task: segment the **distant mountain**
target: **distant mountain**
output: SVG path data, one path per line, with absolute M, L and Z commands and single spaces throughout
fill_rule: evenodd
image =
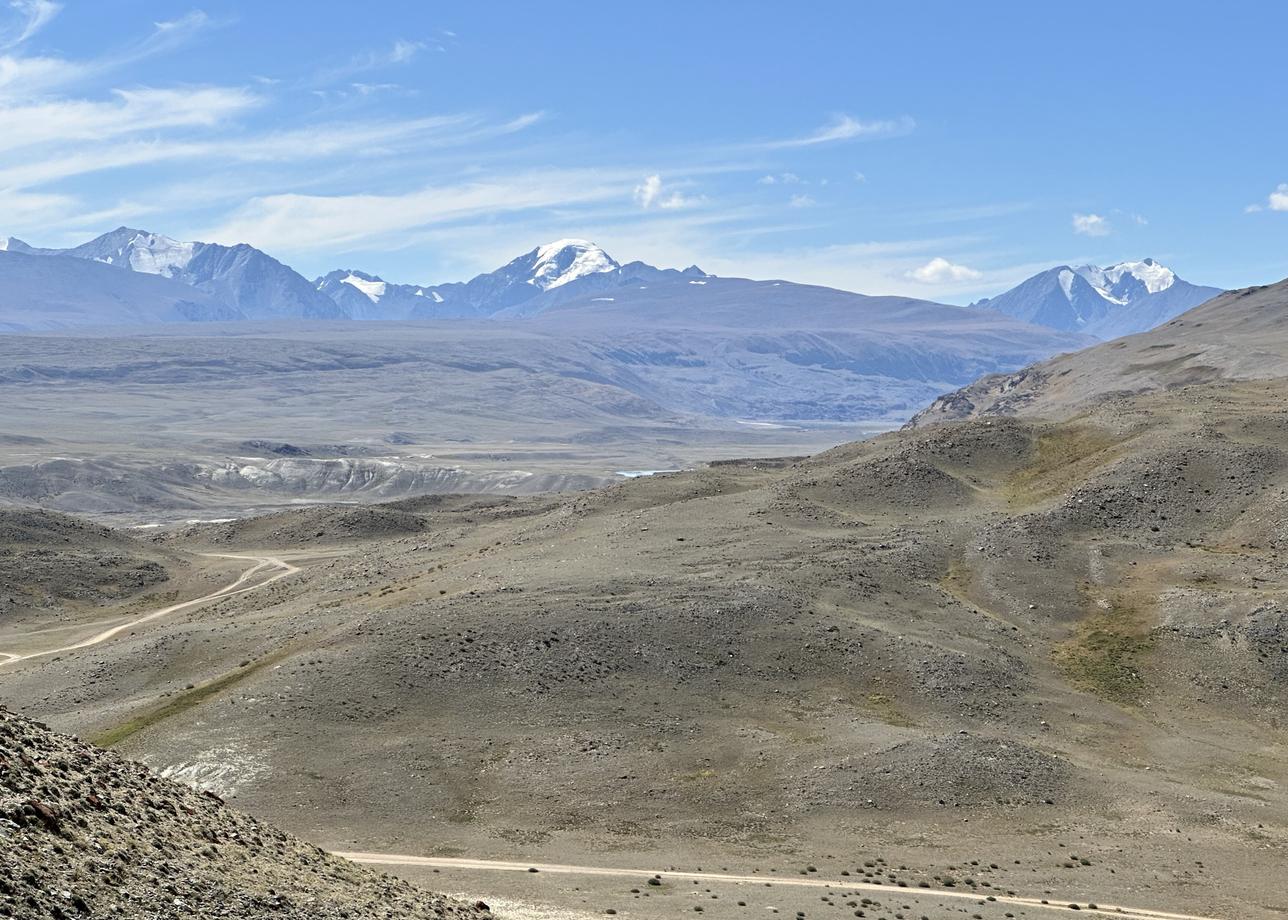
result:
M 7 251 L 27 254 L 68 256 L 178 281 L 211 295 L 244 318 L 255 320 L 301 319 L 349 319 L 346 310 L 296 272 L 261 251 L 245 244 L 229 246 L 198 242 L 184 242 L 151 232 L 121 227 L 76 247 L 64 250 L 35 248 L 13 237 L 4 242 Z
M 585 240 L 565 239 L 539 246 L 494 271 L 478 275 L 470 281 L 426 286 L 390 283 L 379 277 L 356 270 L 334 271 L 316 281 L 314 285 L 357 319 L 509 318 L 532 315 L 591 293 L 600 293 L 640 283 L 682 278 L 707 278 L 695 265 L 683 271 L 658 269 L 639 261 L 621 265 L 596 244 Z
M 1072 267 L 1063 264 L 1034 276 L 1004 294 L 971 305 L 994 310 L 1023 321 L 1107 339 L 1149 330 L 1223 292 L 1218 288 L 1194 285 L 1180 278 L 1170 269 L 1149 258 L 1142 261 L 1121 263 L 1105 268 L 1087 265 Z
M 33 255 L 10 246 L 0 253 L 0 329 L 9 332 L 51 330 L 82 326 L 141 325 L 167 323 L 246 320 L 244 313 L 208 294 L 169 278 L 120 270 L 112 266 L 66 256 Z
M 315 280 L 314 285 L 317 290 L 330 298 L 354 320 L 404 320 L 416 317 L 418 308 L 428 299 L 434 303 L 434 295 L 430 289 L 421 286 L 389 283 L 379 277 L 356 270 L 337 270 Z
M 520 325 L 527 334 L 544 336 L 568 354 L 552 364 L 564 375 L 614 386 L 669 409 L 720 417 L 785 421 L 815 419 L 838 421 L 905 418 L 956 380 L 970 381 L 995 368 L 1023 366 L 1038 357 L 1076 349 L 1095 341 L 1085 336 L 1030 325 L 994 312 L 949 306 L 905 297 L 868 296 L 812 285 L 707 276 L 652 269 L 635 273 L 623 265 L 615 287 L 611 273 L 598 273 L 542 295 L 546 302 Z M 496 319 L 516 315 L 503 310 Z

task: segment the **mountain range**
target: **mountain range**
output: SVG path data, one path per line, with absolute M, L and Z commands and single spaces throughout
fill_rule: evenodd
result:
M 1148 330 L 1222 293 L 1220 288 L 1195 285 L 1181 279 L 1170 269 L 1150 258 L 1139 261 L 1127 261 L 1107 267 L 1061 265 L 1035 275 L 1003 294 L 973 303 L 973 307 L 994 310 L 1025 322 L 1086 334 L 1104 340 Z
M 13 291 L 0 315 L 0 327 L 13 331 L 49 329 L 88 324 L 104 325 L 221 320 L 358 320 L 511 319 L 528 317 L 594 297 L 607 304 L 621 293 L 665 284 L 681 312 L 693 318 L 685 303 L 698 286 L 715 279 L 694 265 L 682 270 L 662 269 L 637 261 L 621 264 L 590 240 L 564 239 L 539 246 L 493 271 L 464 282 L 426 285 L 396 283 L 356 268 L 337 270 L 310 281 L 266 253 L 243 243 L 233 246 L 177 240 L 152 232 L 122 227 L 70 249 L 37 248 L 13 237 L 0 241 L 0 252 L 59 258 L 50 266 L 53 277 L 34 287 L 33 266 L 21 271 L 26 288 Z M 1061 265 L 1034 276 L 1009 291 L 970 306 L 993 311 L 1026 323 L 1103 339 L 1147 330 L 1220 293 L 1220 289 L 1191 284 L 1149 258 L 1106 267 Z M 65 266 L 68 258 L 96 262 L 181 283 L 207 297 L 182 297 L 152 285 L 151 308 L 134 308 L 118 288 L 129 283 L 103 274 L 80 289 L 83 302 L 75 307 L 76 290 L 65 276 L 83 277 Z M 56 310 L 34 295 L 37 290 L 59 291 Z M 804 287 L 778 280 L 779 295 L 798 292 Z M 0 264 L 0 286 L 15 287 L 6 275 L 9 260 Z M 168 295 L 176 300 L 169 308 L 156 305 Z

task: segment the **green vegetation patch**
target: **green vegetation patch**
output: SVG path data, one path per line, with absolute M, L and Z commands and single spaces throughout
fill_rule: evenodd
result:
M 1011 501 L 1024 503 L 1051 498 L 1066 491 L 1073 484 L 1083 479 L 1093 470 L 1110 462 L 1118 457 L 1124 444 L 1122 439 L 1103 429 L 1084 424 L 1068 423 L 1057 426 L 1037 438 L 1034 461 L 1016 473 L 1007 484 L 1005 490 Z
M 243 681 L 258 671 L 285 658 L 291 651 L 287 649 L 269 655 L 166 699 L 161 703 L 145 709 L 137 715 L 91 739 L 92 743 L 103 748 L 113 747 L 137 733 L 167 719 L 185 712 Z
M 1057 645 L 1053 652 L 1054 660 L 1064 676 L 1073 684 L 1110 701 L 1125 705 L 1138 703 L 1145 686 L 1141 671 L 1144 659 L 1153 647 L 1155 642 L 1146 614 L 1137 608 L 1124 604 L 1107 610 L 1100 609 L 1077 625 L 1073 636 Z

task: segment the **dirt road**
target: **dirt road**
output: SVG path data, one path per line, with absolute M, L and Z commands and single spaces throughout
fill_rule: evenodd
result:
M 299 571 L 298 567 L 273 556 L 266 556 L 210 553 L 208 557 L 247 560 L 255 563 L 230 584 L 209 594 L 152 611 L 114 626 L 73 644 L 21 654 L 0 651 L 0 667 L 17 662 L 88 648 L 105 642 L 122 633 L 163 617 L 213 601 L 261 589 L 278 580 Z M 271 571 L 276 572 L 256 582 L 256 578 Z

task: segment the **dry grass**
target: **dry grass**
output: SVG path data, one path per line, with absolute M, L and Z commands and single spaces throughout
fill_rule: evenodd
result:
M 1011 477 L 1002 490 L 1009 503 L 1017 505 L 1033 504 L 1064 494 L 1074 485 L 1085 480 L 1091 471 L 1114 461 L 1124 454 L 1127 441 L 1103 429 L 1077 422 L 1071 422 L 1057 426 L 1038 437 L 1034 461 Z

